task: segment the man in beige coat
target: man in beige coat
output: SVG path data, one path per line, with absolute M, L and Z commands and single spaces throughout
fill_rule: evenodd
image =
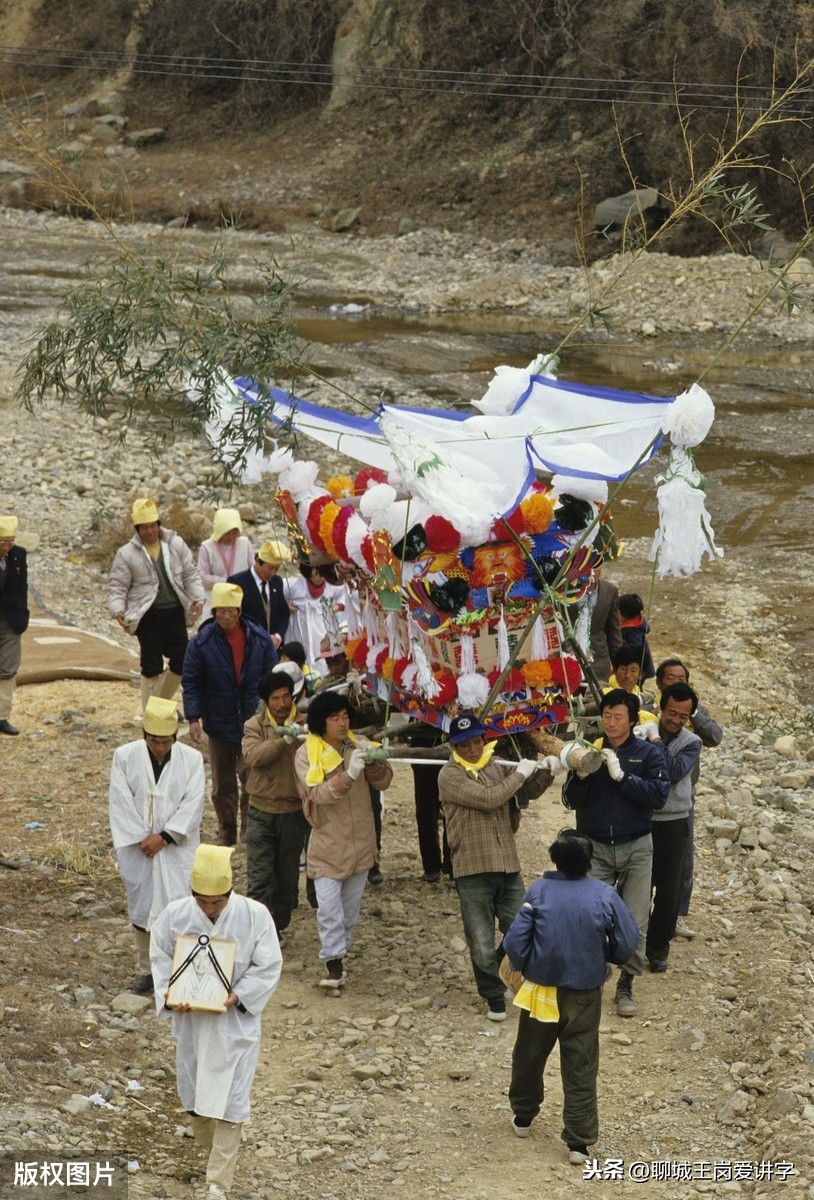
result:
M 386 761 L 372 758 L 372 743 L 350 731 L 352 709 L 348 698 L 331 691 L 314 696 L 307 713 L 309 735 L 295 756 L 295 770 L 304 813 L 312 828 L 307 851 L 307 874 L 315 880 L 321 961 L 326 964 L 326 974 L 319 986 L 339 989 L 345 981 L 344 961 L 358 920 L 368 873 L 376 858 L 376 839 L 370 787 L 384 791 L 392 781 L 392 771 Z
M 150 695 L 172 700 L 180 684 L 187 641 L 187 623 L 192 624 L 200 617 L 205 599 L 200 577 L 189 547 L 175 531 L 162 528 L 156 504 L 151 500 L 138 498 L 131 509 L 135 532 L 131 540 L 117 551 L 109 573 L 109 610 L 112 617 L 128 632 L 137 636 L 141 650 L 142 709 Z

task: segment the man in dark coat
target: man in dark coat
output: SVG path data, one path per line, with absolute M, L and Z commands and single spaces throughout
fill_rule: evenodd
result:
M 597 579 L 590 596 L 591 610 L 591 625 L 590 638 L 591 666 L 599 684 L 607 683 L 612 670 L 612 660 L 615 653 L 623 644 L 619 603 L 619 593 L 616 585 L 601 577 L 597 570 Z
M 204 622 L 188 646 L 184 661 L 182 681 L 184 710 L 193 740 L 200 740 L 204 729 L 209 739 L 209 754 L 212 779 L 212 799 L 219 823 L 218 844 L 235 845 L 238 833 L 237 816 L 240 811 L 240 837 L 245 840 L 248 815 L 248 796 L 246 790 L 247 767 L 243 759 L 241 746 L 245 722 L 256 713 L 259 703 L 258 685 L 262 676 L 271 671 L 277 660 L 276 652 L 267 633 L 254 622 L 241 614 L 242 590 L 232 583 L 216 583 L 212 590 L 212 618 Z
M 30 617 L 27 601 L 27 555 L 24 549 L 15 545 L 18 523 L 18 517 L 10 515 L 0 515 L 0 734 L 16 735 L 20 732 L 9 720 L 12 709 L 16 677 L 21 662 L 21 636 L 28 627 Z
M 235 584 L 243 590 L 243 615 L 254 621 L 268 632 L 276 650 L 284 639 L 290 618 L 290 612 L 284 593 L 282 580 L 277 573 L 286 554 L 285 548 L 278 542 L 266 541 L 257 552 L 252 568 L 229 577 L 228 582 Z

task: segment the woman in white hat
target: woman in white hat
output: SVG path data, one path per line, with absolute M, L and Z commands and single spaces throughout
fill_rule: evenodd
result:
M 206 595 L 203 620 L 211 616 L 211 592 L 215 583 L 225 581 L 236 573 L 250 569 L 254 560 L 254 552 L 249 538 L 243 535 L 241 518 L 238 510 L 229 508 L 217 509 L 213 518 L 212 535 L 201 544 L 198 556 L 198 569 Z

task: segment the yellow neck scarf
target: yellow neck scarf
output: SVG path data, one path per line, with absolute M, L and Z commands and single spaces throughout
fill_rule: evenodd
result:
M 291 708 L 285 721 L 281 722 L 277 722 L 267 707 L 266 715 L 270 723 L 276 726 L 283 725 L 290 725 L 296 723 L 297 713 L 296 705 L 292 702 Z
M 306 744 L 308 763 L 308 769 L 306 780 L 307 786 L 315 786 L 323 782 L 327 774 L 343 765 L 344 760 L 341 752 L 334 749 L 319 735 L 309 733 L 306 738 Z M 346 738 L 352 745 L 356 746 L 356 739 L 353 733 L 349 731 Z
M 473 763 L 466 760 L 461 757 L 453 747 L 451 755 L 451 759 L 476 778 L 481 770 L 488 764 L 492 757 L 496 748 L 496 742 L 492 741 L 485 744 L 483 753 L 477 762 Z

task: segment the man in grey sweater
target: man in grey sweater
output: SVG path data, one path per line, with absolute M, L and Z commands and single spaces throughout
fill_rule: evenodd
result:
M 652 880 L 653 896 L 645 949 L 650 971 L 656 973 L 666 972 L 670 945 L 675 933 L 682 890 L 684 865 L 690 833 L 689 818 L 693 800 L 693 773 L 697 768 L 702 746 L 701 739 L 686 728 L 698 705 L 697 693 L 685 683 L 674 683 L 664 689 L 660 698 L 660 717 L 656 736 L 666 752 L 670 785 L 667 801 L 663 808 L 653 813 L 652 822 L 653 853 Z

